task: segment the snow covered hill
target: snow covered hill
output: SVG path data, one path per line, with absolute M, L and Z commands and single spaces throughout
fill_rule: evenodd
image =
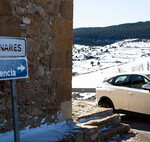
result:
M 104 46 L 92 46 L 74 45 L 73 48 L 73 71 L 72 86 L 73 88 L 77 88 L 88 87 L 86 88 L 96 87 L 103 79 L 103 78 L 112 74 L 124 72 L 143 71 L 150 71 L 150 40 L 129 39 L 121 41 L 120 41 L 110 45 Z

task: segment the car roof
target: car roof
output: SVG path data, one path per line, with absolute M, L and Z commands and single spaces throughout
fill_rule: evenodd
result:
M 143 76 L 150 75 L 150 71 L 148 72 L 131 72 L 119 73 L 115 73 L 110 75 L 106 77 L 105 76 L 105 80 L 115 77 L 121 75 L 142 75 Z

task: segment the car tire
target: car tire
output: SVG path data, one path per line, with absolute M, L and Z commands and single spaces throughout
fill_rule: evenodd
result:
M 113 108 L 114 110 L 114 107 L 112 103 L 109 99 L 106 99 L 102 101 L 98 104 L 102 107 L 107 108 Z

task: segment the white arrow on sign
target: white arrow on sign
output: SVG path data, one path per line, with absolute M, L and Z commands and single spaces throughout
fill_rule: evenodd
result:
M 17 67 L 17 70 L 21 70 L 21 72 L 26 68 L 22 65 L 19 67 Z

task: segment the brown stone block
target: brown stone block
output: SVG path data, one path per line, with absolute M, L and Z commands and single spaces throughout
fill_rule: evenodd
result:
M 23 89 L 21 82 L 18 81 L 16 85 L 17 90 L 19 90 Z
M 55 1 L 57 0 L 53 0 L 49 1 L 49 3 L 47 4 L 47 8 L 48 12 L 53 13 L 58 13 L 59 11 L 59 0 Z
M 19 118 L 22 119 L 26 119 L 27 118 L 27 114 L 25 113 L 23 114 L 19 114 Z
M 0 105 L 0 114 L 5 114 L 7 110 L 6 107 L 5 103 L 1 104 Z
M 12 106 L 11 101 L 11 99 L 9 99 L 11 98 L 7 99 L 6 106 L 7 109 L 11 109 L 11 104 Z
M 10 82 L 8 81 L 4 81 L 4 85 L 3 88 L 4 86 L 3 91 L 6 92 L 10 92 Z
M 72 50 L 72 36 L 71 35 L 69 36 L 57 36 L 56 39 L 56 46 L 58 49 L 67 50 Z
M 5 121 L 6 114 L 0 114 L 0 124 Z
M 30 70 L 28 72 L 30 80 L 31 79 L 33 79 L 37 76 L 36 71 L 35 69 L 27 68 Z M 28 86 L 27 86 L 28 88 L 30 87 Z
M 57 93 L 56 93 L 58 96 L 60 102 L 71 100 L 72 96 L 72 88 L 71 83 L 58 83 L 57 86 Z
M 71 20 L 72 22 L 73 16 L 73 3 L 72 2 L 62 1 L 60 5 L 60 10 L 61 16 L 67 20 Z
M 52 26 L 48 23 L 44 22 L 42 25 L 42 32 L 48 34 L 50 34 L 52 30 L 51 27 Z
M 12 9 L 9 2 L 6 0 L 0 0 L 0 15 L 12 15 Z
M 54 0 L 34 0 L 34 3 L 43 7 L 47 7 L 45 6 L 52 1 L 56 1 Z
M 6 97 L 2 97 L 4 98 L 0 97 L 0 104 L 5 103 L 6 103 Z
M 26 8 L 19 7 L 18 6 L 15 10 L 16 13 L 21 16 L 28 14 L 28 12 Z
M 71 68 L 72 70 L 72 50 L 70 50 L 66 52 L 67 64 L 67 68 Z
M 24 96 L 20 96 L 19 98 L 18 96 L 18 103 L 20 106 L 23 105 L 21 106 L 25 105 L 25 97 Z
M 73 25 L 72 21 L 62 20 L 58 18 L 56 18 L 53 24 L 53 30 L 54 34 L 59 35 L 65 35 L 72 36 L 73 30 Z
M 62 51 L 63 52 L 58 51 L 60 52 L 53 52 L 51 53 L 50 64 L 51 68 L 61 68 L 64 67 L 62 68 L 66 67 L 66 52 Z
M 34 116 L 38 116 L 42 114 L 42 110 L 38 107 L 33 107 L 33 108 L 29 110 L 29 115 Z
M 28 53 L 32 52 L 32 54 L 35 53 L 37 53 L 39 51 L 40 47 L 40 43 L 39 43 L 36 41 L 32 39 L 28 38 L 27 41 L 27 52 L 30 52 Z M 35 55 L 36 54 L 34 54 L 34 55 Z
M 36 37 L 40 38 L 41 32 L 40 28 L 33 27 L 29 27 L 28 29 L 27 27 L 26 36 L 27 37 L 29 38 Z
M 71 82 L 72 78 L 72 69 L 63 69 L 60 74 L 58 82 L 60 83 L 64 83 Z
M 21 35 L 20 22 L 17 18 L 9 16 L 0 16 L 0 36 L 14 36 L 12 37 L 16 36 L 17 37 Z
M 41 28 L 42 24 L 42 17 L 37 14 L 35 14 L 30 17 L 32 20 L 32 26 L 36 28 Z
M 73 0 L 65 0 L 65 1 L 73 3 Z
M 48 61 L 45 57 L 41 57 L 40 60 L 41 65 L 47 65 Z

